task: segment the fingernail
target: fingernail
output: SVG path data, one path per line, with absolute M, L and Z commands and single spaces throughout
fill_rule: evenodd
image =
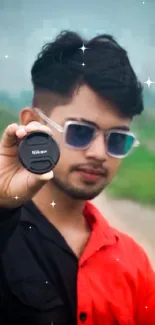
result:
M 25 128 L 22 127 L 18 129 L 17 132 L 21 131 L 24 132 L 25 132 Z

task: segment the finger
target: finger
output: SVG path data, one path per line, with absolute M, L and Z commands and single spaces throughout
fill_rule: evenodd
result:
M 40 130 L 40 131 L 48 133 L 49 135 L 53 135 L 53 133 L 51 129 L 47 126 L 45 125 L 41 125 Z
M 54 174 L 52 169 L 50 172 L 40 175 L 33 174 L 29 173 L 27 184 L 28 186 L 28 191 L 30 192 L 30 196 L 34 195 L 38 190 L 40 190 L 43 185 L 48 181 L 54 177 Z
M 40 128 L 42 124 L 36 121 L 33 121 L 31 122 L 25 126 L 26 131 L 29 132 L 35 131 L 39 129 Z
M 3 148 L 8 148 L 14 146 L 17 142 L 18 140 L 16 135 L 16 131 L 17 131 L 19 126 L 18 125 L 17 123 L 13 123 L 9 125 L 8 125 L 6 129 L 4 131 L 2 135 L 1 142 L 1 146 L 5 147 Z
M 53 135 L 52 130 L 47 126 L 38 122 L 33 122 L 29 123 L 26 127 L 26 131 L 29 133 L 30 132 L 36 131 L 40 131 L 48 133 L 49 135 Z
M 52 169 L 50 172 L 40 175 L 39 176 L 39 180 L 42 181 L 47 181 L 53 178 L 54 177 L 54 173 Z
M 31 122 L 27 125 L 19 125 L 19 127 L 17 131 L 16 132 L 17 137 L 21 140 L 26 134 L 33 131 L 37 131 L 41 125 L 39 122 L 32 121 L 34 122 Z
M 16 135 L 18 139 L 22 139 L 27 133 L 25 126 L 26 125 L 19 125 L 18 129 L 16 131 Z

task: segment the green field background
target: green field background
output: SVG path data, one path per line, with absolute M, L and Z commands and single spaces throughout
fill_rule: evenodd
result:
M 132 153 L 126 158 L 122 162 L 122 164 L 117 176 L 109 187 L 107 191 L 111 196 L 121 199 L 129 199 L 140 203 L 145 205 L 149 205 L 155 207 L 155 118 L 153 112 L 147 109 L 145 113 L 140 117 L 136 118 L 136 120 L 133 124 L 133 130 L 137 136 L 140 141 L 140 146 L 134 149 Z

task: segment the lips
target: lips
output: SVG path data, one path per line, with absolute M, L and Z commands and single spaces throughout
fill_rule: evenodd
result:
M 95 175 L 105 176 L 105 172 L 102 171 L 97 169 L 87 169 L 81 168 L 83 169 L 78 169 L 78 171 L 79 171 L 90 174 Z

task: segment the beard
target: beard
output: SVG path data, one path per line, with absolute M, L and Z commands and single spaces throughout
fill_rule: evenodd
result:
M 85 181 L 84 184 L 86 186 L 85 189 L 79 188 L 68 183 L 66 183 L 62 181 L 58 177 L 54 176 L 54 177 L 51 181 L 54 186 L 60 191 L 65 193 L 66 194 L 71 198 L 75 200 L 84 200 L 84 201 L 93 199 L 101 193 L 107 185 L 103 184 L 101 188 L 101 185 L 100 188 L 96 189 L 94 188 L 93 190 L 94 183 L 89 183 Z

